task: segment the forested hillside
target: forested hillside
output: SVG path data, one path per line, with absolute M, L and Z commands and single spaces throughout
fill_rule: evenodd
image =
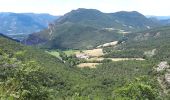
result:
M 37 33 L 31 34 L 28 38 L 23 41 L 24 44 L 31 45 L 37 45 L 41 47 L 41 48 L 56 49 L 89 49 L 105 43 L 119 40 L 123 35 L 129 33 L 141 30 L 148 29 L 160 26 L 160 24 L 159 23 L 154 21 L 147 18 L 143 15 L 139 13 L 134 11 L 130 12 L 125 12 L 125 11 L 113 13 L 104 13 L 94 9 L 78 9 L 70 12 L 61 17 L 56 21 L 54 25 L 53 25 L 48 29 Z
M 170 18 L 168 10 L 170 7 L 167 0 L 84 0 L 5 0 L 1 0 L 0 3 L 0 100 L 170 100 Z
M 170 36 L 169 31 L 170 33 L 170 27 L 168 26 L 164 27 L 162 27 L 153 29 L 140 32 L 136 33 L 128 34 L 127 36 L 128 40 L 124 43 L 119 46 L 121 48 L 119 49 L 131 50 L 142 51 L 140 52 L 146 53 L 150 51 L 152 53 L 153 50 L 153 56 L 152 54 L 153 58 L 155 58 L 161 60 L 169 60 L 170 54 L 169 56 L 170 52 L 169 54 L 170 46 Z M 139 52 L 138 54 L 140 54 Z
M 1 78 L 1 88 L 0 92 L 2 96 L 1 99 L 9 99 L 9 98 L 22 100 L 29 99 L 33 100 L 36 98 L 47 100 L 66 99 L 89 100 L 92 99 L 96 100 L 111 99 L 123 99 L 127 100 L 140 98 L 141 100 L 145 99 L 154 100 L 159 100 L 162 98 L 169 98 L 164 94 L 160 94 L 162 90 L 157 80 L 157 76 L 153 68 L 159 63 L 155 60 L 133 61 L 120 61 L 116 62 L 106 61 L 99 65 L 95 69 L 85 68 L 77 68 L 72 62 L 75 58 L 65 58 L 64 56 L 60 55 L 62 59 L 60 59 L 45 52 L 36 48 L 31 47 L 27 47 L 23 45 L 12 40 L 10 40 L 0 35 L 0 51 L 1 57 L 0 62 L 1 66 L 2 66 L 0 70 L 4 73 Z M 6 91 L 10 90 L 10 92 Z

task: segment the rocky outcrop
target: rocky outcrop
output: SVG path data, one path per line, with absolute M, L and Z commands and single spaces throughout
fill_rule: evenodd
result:
M 159 67 L 156 68 L 157 72 L 163 71 L 164 70 L 168 68 L 170 68 L 169 64 L 167 63 L 169 62 L 164 61 L 162 62 L 160 62 L 157 66 Z
M 164 62 L 160 62 L 157 66 L 156 70 L 158 74 L 158 75 L 157 79 L 162 89 L 164 94 L 168 94 L 170 91 L 170 69 L 169 71 L 170 66 L 167 61 L 162 61 Z

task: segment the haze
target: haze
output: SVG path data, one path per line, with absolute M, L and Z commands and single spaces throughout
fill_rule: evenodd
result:
M 145 15 L 149 15 L 166 16 L 170 15 L 170 8 L 169 4 L 170 4 L 168 0 L 0 0 L 0 12 L 14 12 L 21 13 L 25 12 L 44 13 L 49 13 L 55 15 L 62 15 L 74 9 L 81 8 L 88 8 L 97 9 L 103 12 L 109 13 L 110 12 L 115 12 L 124 10 L 125 11 L 137 11 Z

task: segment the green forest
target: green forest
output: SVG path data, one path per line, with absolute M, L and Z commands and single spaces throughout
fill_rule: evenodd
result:
M 160 85 L 157 79 L 159 77 L 163 77 L 167 70 L 161 72 L 157 72 L 154 68 L 162 61 L 170 61 L 169 59 L 170 55 L 169 50 L 170 46 L 167 46 L 170 44 L 161 44 L 161 42 L 168 41 L 168 36 L 165 32 L 165 38 L 159 37 L 160 39 L 148 37 L 152 39 L 152 43 L 150 39 L 146 40 L 142 40 L 139 42 L 133 42 L 137 40 L 130 39 L 132 37 L 128 36 L 129 40 L 124 43 L 120 43 L 115 47 L 111 47 L 103 48 L 103 50 L 106 54 L 102 57 L 109 58 L 136 58 L 140 57 L 146 59 L 142 61 L 133 60 L 131 61 L 121 61 L 113 62 L 109 60 L 104 61 L 95 68 L 92 69 L 87 67 L 85 68 L 79 68 L 75 65 L 86 61 L 75 58 L 76 57 L 72 55 L 68 56 L 63 52 L 59 50 L 59 57 L 54 56 L 48 53 L 41 49 L 35 47 L 27 46 L 10 39 L 0 35 L 0 73 L 0 99 L 3 100 L 168 100 L 170 92 L 164 92 L 165 90 Z M 144 52 L 154 49 L 156 47 L 156 53 L 152 56 L 148 56 Z M 170 89 L 167 84 L 166 91 Z

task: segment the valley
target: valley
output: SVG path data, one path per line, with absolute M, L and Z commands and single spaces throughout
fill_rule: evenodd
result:
M 56 19 L 56 16 L 40 14 L 24 13 L 18 15 L 17 13 L 0 13 L 0 20 L 2 19 L 0 30 L 3 34 L 0 33 L 0 99 L 3 100 L 169 100 L 170 96 L 170 26 L 164 21 L 160 20 L 160 21 L 149 18 L 136 11 L 122 11 L 111 13 L 107 13 L 94 9 L 78 8 L 80 9 L 73 10 Z
M 83 59 L 84 61 L 84 62 L 77 65 L 78 67 L 83 68 L 83 67 L 96 68 L 96 65 L 102 64 L 103 61 L 106 60 L 115 62 L 118 61 L 135 60 L 137 60 L 141 61 L 146 59 L 142 58 L 116 58 L 118 57 L 114 58 L 109 58 L 105 57 L 107 58 L 103 57 L 108 54 L 103 52 L 103 48 L 100 48 L 96 47 L 99 49 L 85 50 L 71 50 L 63 51 L 68 57 L 70 56 L 74 56 L 78 59 Z M 60 55 L 61 54 L 57 51 L 53 51 L 55 50 L 51 51 L 45 51 L 48 53 L 56 57 L 61 58 Z M 110 44 L 114 43 L 114 45 L 102 46 L 105 47 L 112 46 L 116 46 L 115 42 L 109 42 L 111 43 Z M 109 44 L 109 43 L 105 43 L 108 44 Z

